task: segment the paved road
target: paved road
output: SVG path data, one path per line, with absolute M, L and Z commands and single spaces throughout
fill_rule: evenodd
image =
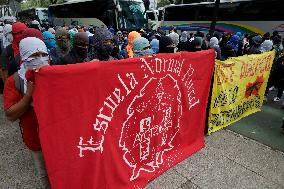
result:
M 228 127 L 228 129 L 245 136 L 258 141 L 263 144 L 267 145 L 277 150 L 284 152 L 284 136 L 281 132 L 282 118 L 284 115 L 284 110 L 282 104 L 284 101 L 284 94 L 281 101 L 277 102 L 273 102 L 273 99 L 276 95 L 276 91 L 271 91 L 268 97 L 268 101 L 265 102 L 262 108 L 262 111 L 244 118 Z
M 204 189 L 208 188 L 217 189 L 247 188 L 260 189 L 284 189 L 284 155 L 282 152 L 273 150 L 266 146 L 228 130 L 223 130 L 205 138 L 206 143 L 206 147 L 191 157 L 166 172 L 148 185 L 146 189 L 173 189 L 177 188 L 182 189 L 200 188 Z M 35 170 L 30 154 L 23 144 L 21 138 L 20 131 L 16 123 L 7 122 L 3 114 L 2 97 L 0 103 L 0 179 L 0 189 L 35 189 L 40 188 L 39 183 L 36 177 Z

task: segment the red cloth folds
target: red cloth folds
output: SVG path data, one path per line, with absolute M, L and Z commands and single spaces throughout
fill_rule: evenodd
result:
M 39 123 L 40 138 L 49 177 L 53 189 L 102 188 L 124 189 L 141 188 L 167 170 L 204 147 L 204 132 L 207 102 L 214 63 L 216 53 L 212 50 L 193 53 L 184 52 L 172 54 L 159 54 L 154 57 L 146 57 L 106 62 L 96 62 L 73 65 L 43 67 L 35 76 L 35 86 L 34 101 L 35 109 Z

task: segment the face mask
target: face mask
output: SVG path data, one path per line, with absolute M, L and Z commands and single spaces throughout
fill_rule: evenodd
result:
M 62 41 L 57 41 L 58 47 L 63 50 L 68 50 L 70 48 L 70 44 L 69 40 L 60 40 Z
M 49 63 L 49 58 L 47 55 L 46 57 L 30 58 L 26 59 L 28 60 L 23 61 L 24 67 L 29 70 L 33 70 L 32 69 L 40 67 L 44 65 L 48 65 Z
M 108 58 L 111 54 L 113 50 L 114 46 L 112 45 L 102 45 L 100 51 L 100 53 L 103 57 Z
M 82 57 L 87 58 L 88 52 L 88 48 L 75 46 L 76 51 L 79 56 Z
M 175 47 L 166 47 L 163 49 L 163 53 L 175 53 Z
M 135 55 L 135 57 L 142 56 L 146 56 L 153 55 L 153 53 L 152 49 L 146 49 L 146 50 L 139 52 L 135 53 L 134 57 Z

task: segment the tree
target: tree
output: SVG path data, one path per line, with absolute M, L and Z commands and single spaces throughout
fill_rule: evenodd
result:
M 57 2 L 57 0 L 50 0 L 51 5 L 52 4 L 56 4 Z
M 32 7 L 47 7 L 52 4 L 61 3 L 65 1 L 63 0 L 27 0 L 21 3 L 23 9 L 29 8 Z
M 169 1 L 171 0 L 160 0 L 158 3 L 158 7 L 163 7 L 167 5 L 172 4 L 173 0 Z

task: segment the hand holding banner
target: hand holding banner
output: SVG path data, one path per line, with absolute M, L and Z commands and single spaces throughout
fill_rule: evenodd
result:
M 34 98 L 34 102 L 40 129 L 40 138 L 49 177 L 53 189 L 104 188 L 124 189 L 129 188 L 141 188 L 168 169 L 204 147 L 204 141 L 205 113 L 212 74 L 215 54 L 213 50 L 194 53 L 159 54 L 154 57 L 145 57 L 107 62 L 96 62 L 73 65 L 45 67 L 36 76 L 36 84 Z
M 240 57 L 231 58 L 225 61 L 216 61 L 215 66 L 214 82 L 213 86 L 208 125 L 209 125 L 209 129 L 208 133 L 210 134 L 223 128 L 251 114 L 261 110 L 268 79 L 275 55 L 275 51 L 272 51 L 257 55 L 247 55 Z

